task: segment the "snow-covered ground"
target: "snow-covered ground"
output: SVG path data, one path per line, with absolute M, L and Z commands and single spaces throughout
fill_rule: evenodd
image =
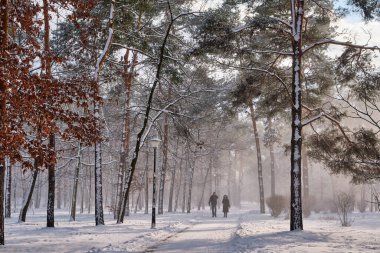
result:
M 210 252 L 343 252 L 380 252 L 380 213 L 353 213 L 354 222 L 351 227 L 341 227 L 338 218 L 335 214 L 314 214 L 309 218 L 304 219 L 304 231 L 288 232 L 289 221 L 283 217 L 273 218 L 268 214 L 261 214 L 256 210 L 239 210 L 232 208 L 228 218 L 223 218 L 219 210 L 218 218 L 212 218 L 210 210 L 197 211 L 193 210 L 191 214 L 175 213 L 157 216 L 157 229 L 150 229 L 150 220 L 151 216 L 140 213 L 132 215 L 126 219 L 124 224 L 116 225 L 110 214 L 106 215 L 106 225 L 95 227 L 93 215 L 83 214 L 78 216 L 77 222 L 69 222 L 69 218 L 66 212 L 61 211 L 56 214 L 56 228 L 45 228 L 45 216 L 43 211 L 28 215 L 26 224 L 17 224 L 17 218 L 6 219 L 6 246 L 0 246 L 0 252 L 15 252 L 19 253 L 28 252 L 40 253 L 55 252 L 195 252 L 203 253 Z

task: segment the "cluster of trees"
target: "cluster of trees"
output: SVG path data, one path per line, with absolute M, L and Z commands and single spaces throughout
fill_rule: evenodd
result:
M 106 204 L 111 208 L 118 223 L 122 223 L 129 210 L 130 200 L 142 203 L 142 191 L 145 187 L 145 209 L 147 213 L 149 174 L 147 140 L 157 134 L 162 140 L 162 147 L 158 204 L 158 212 L 162 215 L 166 198 L 169 212 L 177 210 L 179 194 L 182 190 L 182 210 L 190 213 L 195 179 L 203 180 L 197 189 L 200 197 L 198 208 L 204 205 L 206 187 L 210 190 L 220 187 L 217 168 L 222 156 L 235 158 L 250 151 L 250 136 L 243 112 L 248 112 L 255 145 L 261 213 L 265 213 L 262 144 L 270 151 L 271 196 L 275 195 L 275 162 L 274 146 L 280 143 L 280 130 L 285 124 L 291 125 L 291 141 L 288 148 L 291 155 L 291 230 L 302 229 L 302 179 L 304 183 L 304 194 L 308 195 L 306 165 L 301 164 L 301 154 L 306 154 L 306 145 L 310 156 L 323 162 L 335 173 L 349 173 L 358 183 L 379 179 L 377 101 L 379 90 L 379 74 L 371 63 L 372 55 L 380 48 L 335 40 L 333 22 L 352 9 L 334 10 L 333 1 L 321 0 L 240 1 L 226 0 L 207 9 L 196 10 L 197 1 L 56 0 L 32 1 L 0 0 L 0 51 L 0 244 L 4 244 L 4 209 L 10 217 L 12 173 L 16 168 L 31 174 L 31 184 L 24 197 L 19 219 L 24 222 L 39 174 L 48 170 L 47 227 L 53 227 L 56 186 L 55 174 L 63 171 L 73 176 L 70 217 L 75 221 L 79 184 L 83 212 L 84 195 L 91 199 L 91 168 L 94 178 L 95 224 L 103 225 L 103 192 L 110 196 Z M 377 1 L 352 1 L 348 5 L 369 20 L 380 15 Z M 238 199 L 241 172 L 230 168 L 225 182 Z M 363 120 L 369 124 L 358 130 L 345 127 L 344 120 L 348 117 Z M 343 53 L 335 59 L 327 55 L 327 47 L 332 44 L 343 46 Z M 265 124 L 264 137 L 260 137 L 260 122 Z M 85 194 L 83 182 L 89 183 L 89 191 Z M 311 126 L 309 131 L 302 130 L 306 126 Z

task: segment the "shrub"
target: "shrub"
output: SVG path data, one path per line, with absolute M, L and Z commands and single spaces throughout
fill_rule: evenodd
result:
M 355 197 L 351 194 L 350 194 L 343 192 L 339 193 L 336 200 L 336 204 L 338 212 L 338 215 L 342 226 L 346 227 L 351 225 L 353 221 L 351 218 L 351 214 L 354 209 L 355 203 Z
M 289 201 L 287 197 L 280 195 L 275 195 L 266 199 L 266 203 L 269 208 L 270 208 L 271 212 L 271 216 L 276 217 L 278 217 L 283 211 L 287 211 L 289 208 Z

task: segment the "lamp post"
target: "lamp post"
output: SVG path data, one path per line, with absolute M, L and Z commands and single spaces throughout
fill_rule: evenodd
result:
M 159 146 L 161 141 L 159 138 L 155 137 L 149 140 L 150 147 L 154 148 L 154 153 L 153 172 L 153 184 L 152 203 L 152 219 L 151 228 L 154 229 L 156 224 L 156 182 L 156 153 L 157 149 Z

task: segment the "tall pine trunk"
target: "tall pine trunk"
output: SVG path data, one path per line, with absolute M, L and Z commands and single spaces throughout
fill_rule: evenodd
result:
M 17 211 L 17 200 L 16 202 L 17 196 L 17 190 L 19 186 L 18 185 L 18 180 L 16 178 L 16 174 L 14 174 L 13 179 L 13 201 L 14 199 L 13 204 L 13 212 L 16 213 Z M 17 171 L 14 172 L 17 173 Z
M 81 144 L 79 144 L 78 149 L 77 161 L 77 165 L 75 171 L 73 189 L 71 206 L 70 219 L 71 221 L 75 221 L 76 217 L 77 196 L 78 188 L 79 177 L 79 173 L 81 169 Z
M 81 215 L 84 211 L 84 199 L 86 183 L 86 178 L 82 178 L 81 181 L 81 198 L 80 211 Z
M 87 204 L 88 214 L 92 213 L 91 212 L 92 196 L 92 171 L 89 167 L 88 172 L 88 183 L 89 181 L 88 185 L 87 198 Z
M 276 187 L 275 168 L 275 159 L 273 143 L 270 140 L 269 147 L 270 158 L 271 180 L 271 196 L 274 196 L 276 193 L 275 189 Z M 268 120 L 268 128 L 271 133 L 272 130 L 272 120 L 270 117 Z
M 8 0 L 0 0 L 0 48 L 1 52 L 3 52 L 7 49 L 8 45 L 8 16 L 9 12 L 8 5 Z M 4 245 L 5 240 L 4 239 L 4 194 L 5 172 L 5 157 L 0 153 L 0 245 Z M 4 128 L 3 123 L 3 119 L 5 115 L 6 103 L 4 99 L 0 98 L 0 132 L 3 132 Z M 0 94 L 4 93 L 6 89 L 5 80 L 0 80 Z M 0 152 L 2 152 L 1 147 Z
M 48 80 L 52 78 L 51 72 L 51 68 L 50 45 L 49 46 L 50 41 L 49 37 L 50 35 L 49 12 L 49 0 L 43 0 L 43 5 L 44 27 L 44 58 L 42 64 L 45 76 Z M 55 188 L 55 163 L 51 163 L 47 166 L 48 172 L 48 192 L 47 215 L 47 227 L 54 227 L 54 210 Z M 49 137 L 49 145 L 50 153 L 53 154 L 55 147 L 55 135 L 51 134 Z
M 302 139 L 302 107 L 301 105 L 302 101 L 301 92 L 302 76 L 301 72 L 302 68 L 302 36 L 304 9 L 304 0 L 292 0 L 291 12 L 292 14 L 292 30 L 293 35 L 292 48 L 293 55 L 292 58 L 292 124 L 291 147 L 291 192 L 290 215 L 290 230 L 303 230 L 302 209 L 302 193 L 301 189 L 302 185 L 301 178 L 301 161 Z
M 146 154 L 146 158 L 145 171 L 146 171 L 145 176 L 145 186 L 144 184 L 145 190 L 144 188 L 145 195 L 145 199 L 144 200 L 145 204 L 145 209 L 144 213 L 147 214 L 148 214 L 149 210 L 148 212 L 149 204 L 148 205 L 149 197 L 149 163 L 149 152 L 147 148 Z
M 95 219 L 96 226 L 100 225 L 104 225 L 103 208 L 102 178 L 102 158 L 101 143 L 96 143 L 95 146 L 95 171 L 94 175 L 95 179 Z
M 56 195 L 57 199 L 56 204 L 57 208 L 60 209 L 62 208 L 62 180 L 61 178 L 57 181 L 56 179 Z
M 186 212 L 185 211 L 186 203 L 186 195 L 188 179 L 188 166 L 189 162 L 188 158 L 190 158 L 187 156 L 185 164 L 184 173 L 184 182 L 182 196 L 182 213 Z M 189 152 L 189 150 L 186 151 Z
M 174 212 L 178 211 L 177 210 L 179 198 L 182 182 L 182 178 L 184 177 L 183 173 L 184 174 L 182 167 L 183 158 L 182 160 L 182 157 L 180 161 L 179 170 L 180 172 L 178 185 L 175 199 L 174 208 Z
M 127 159 L 129 152 L 130 128 L 130 110 L 131 92 L 131 88 L 134 75 L 134 64 L 137 63 L 137 57 L 136 53 L 134 53 L 132 62 L 131 71 L 129 69 L 129 55 L 130 51 L 128 48 L 124 56 L 124 77 L 125 95 L 124 114 L 123 125 L 122 138 L 120 152 L 120 159 L 118 175 L 117 198 L 115 211 L 114 216 L 116 220 L 120 212 L 121 207 L 123 199 L 122 199 L 125 180 L 125 176 L 127 163 Z
M 8 160 L 6 163 L 6 178 L 5 183 L 6 181 L 5 198 L 5 218 L 11 218 L 11 197 L 12 179 L 12 173 L 10 161 Z
M 156 72 L 155 78 L 152 85 L 150 89 L 147 105 L 145 112 L 142 126 L 139 132 L 138 132 L 134 150 L 131 162 L 126 173 L 126 180 L 125 187 L 123 193 L 123 202 L 120 214 L 118 217 L 117 223 L 123 223 L 125 210 L 126 205 L 134 173 L 136 168 L 137 163 L 142 142 L 144 137 L 143 136 L 147 126 L 152 104 L 154 92 L 160 80 L 161 76 L 161 72 L 163 65 L 165 49 L 174 20 L 171 20 L 167 28 L 160 51 L 159 59 Z
M 189 213 L 191 212 L 192 194 L 192 190 L 193 180 L 195 165 L 196 161 L 195 158 L 192 165 L 190 161 L 189 162 L 190 166 L 189 177 L 189 186 L 187 202 L 187 213 Z M 187 158 L 190 160 L 190 157 Z M 190 148 L 189 146 L 189 150 L 190 152 Z
M 36 209 L 39 209 L 40 207 L 41 201 L 42 185 L 42 178 L 43 174 L 41 173 L 40 173 L 37 178 L 36 192 L 35 196 L 34 205 Z
M 54 227 L 54 220 L 55 192 L 55 167 L 53 166 L 49 166 L 48 171 L 48 193 L 47 212 L 47 227 Z
M 213 155 L 211 155 L 210 158 L 209 165 L 207 169 L 205 177 L 202 185 L 201 196 L 198 206 L 198 210 L 200 210 L 202 205 L 204 202 L 204 196 L 207 183 L 208 177 L 210 173 L 211 169 L 212 171 L 213 161 Z
M 160 178 L 159 194 L 158 207 L 158 214 L 163 214 L 163 206 L 164 194 L 166 177 L 166 173 L 168 165 L 168 154 L 169 134 L 169 129 L 168 116 L 166 113 L 164 116 L 164 133 L 163 138 L 163 160 Z M 170 102 L 172 90 L 170 85 L 168 93 L 168 99 Z
M 161 168 L 160 181 L 159 187 L 158 206 L 158 214 L 163 214 L 163 206 L 164 192 L 166 176 L 167 165 L 168 155 L 168 144 L 169 132 L 168 117 L 166 113 L 164 116 L 164 128 L 163 149 L 163 159 Z
M 256 121 L 256 117 L 255 112 L 252 101 L 250 100 L 248 105 L 250 109 L 251 114 L 251 118 L 254 132 L 256 149 L 257 153 L 258 171 L 259 192 L 260 200 L 260 211 L 261 213 L 265 213 L 265 199 L 264 195 L 263 174 L 262 161 L 260 143 L 258 131 Z
M 171 180 L 169 193 L 168 208 L 168 212 L 172 212 L 173 210 L 173 199 L 174 190 L 176 174 L 177 167 L 176 169 L 177 164 L 177 160 L 175 158 L 174 160 L 174 165 L 171 171 Z M 177 138 L 176 151 L 175 155 L 176 157 L 178 153 L 179 141 L 179 137 Z
M 236 151 L 237 169 L 237 174 L 238 172 L 237 179 L 237 197 L 236 204 L 240 209 L 241 207 L 241 202 L 242 198 L 241 195 L 241 191 L 243 187 L 243 169 L 241 161 L 239 158 L 239 153 L 237 152 Z
M 4 245 L 5 242 L 4 237 L 4 186 L 5 172 L 4 159 L 0 159 L 0 245 Z
M 271 196 L 274 196 L 276 194 L 275 187 L 276 189 L 275 166 L 275 158 L 273 144 L 270 144 L 269 147 L 270 155 L 270 159 L 271 177 Z
M 131 50 L 127 49 L 124 58 L 124 65 L 123 74 L 125 90 L 124 116 L 123 125 L 122 140 L 120 154 L 120 160 L 118 178 L 118 182 L 116 200 L 116 206 L 114 214 L 114 219 L 118 219 L 120 214 L 123 203 L 123 199 L 124 191 L 126 180 L 126 172 L 129 153 L 130 148 L 129 144 L 130 140 L 130 116 L 130 109 L 132 93 L 132 89 L 133 83 L 136 73 L 135 68 L 138 63 L 138 56 L 137 52 L 133 52 L 132 60 L 130 64 L 129 59 L 129 54 Z M 136 28 L 137 32 L 140 28 L 142 12 L 140 11 Z
M 97 142 L 94 146 L 95 174 L 94 172 L 95 180 L 95 221 L 96 225 L 104 225 L 103 205 L 102 180 L 102 149 L 101 142 Z M 110 5 L 110 9 L 108 23 L 108 35 L 106 43 L 100 55 L 97 59 L 93 79 L 95 83 L 99 86 L 99 76 L 101 67 L 105 60 L 108 54 L 111 44 L 113 36 L 113 24 L 114 14 L 115 0 L 111 0 Z M 94 113 L 95 118 L 100 119 L 100 106 L 98 102 L 94 101 Z

